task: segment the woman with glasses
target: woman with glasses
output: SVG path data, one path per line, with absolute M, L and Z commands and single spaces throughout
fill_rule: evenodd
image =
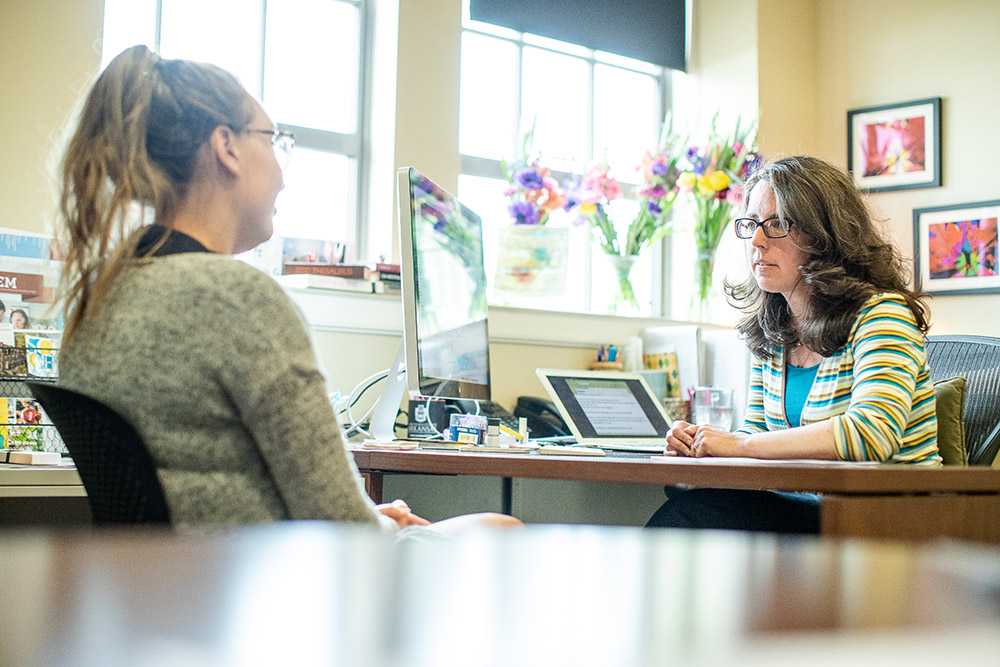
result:
M 726 284 L 727 297 L 746 314 L 737 327 L 753 353 L 747 410 L 743 426 L 732 433 L 709 426 L 676 421 L 667 435 L 667 455 L 865 461 L 940 466 L 933 385 L 927 367 L 924 338 L 930 323 L 920 295 L 909 289 L 899 251 L 880 234 L 861 194 L 846 173 L 819 159 L 790 156 L 760 168 L 747 181 L 744 214 L 734 224 L 736 235 L 744 240 L 752 275 L 744 284 Z M 694 489 L 672 496 L 649 521 L 650 526 L 711 527 L 792 532 L 819 532 L 818 498 L 805 494 L 707 489 Z
M 362 493 L 357 470 L 348 454 L 304 325 L 293 304 L 273 279 L 230 255 L 253 248 L 271 236 L 276 197 L 283 186 L 282 167 L 294 142 L 230 74 L 212 65 L 180 60 L 162 60 L 141 45 L 116 56 L 89 92 L 62 163 L 61 207 L 65 261 L 62 289 L 66 300 L 66 323 L 60 360 L 61 384 L 106 403 L 135 426 L 151 452 L 175 526 L 261 523 L 285 519 L 327 519 L 402 527 L 427 524 L 400 501 L 377 507 Z M 444 528 L 474 522 L 518 523 L 510 517 L 486 515 L 444 522 Z

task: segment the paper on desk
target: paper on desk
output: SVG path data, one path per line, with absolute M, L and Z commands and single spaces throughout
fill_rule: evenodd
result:
M 695 465 L 703 464 L 708 465 L 745 465 L 768 466 L 777 465 L 823 467 L 867 467 L 883 465 L 879 462 L 869 461 L 852 461 L 805 459 L 761 459 L 745 457 L 695 457 L 660 455 L 653 455 L 649 458 L 655 462 Z
M 362 444 L 362 448 L 371 449 L 398 450 L 413 450 L 419 448 L 419 444 L 415 442 L 403 441 L 365 440 Z

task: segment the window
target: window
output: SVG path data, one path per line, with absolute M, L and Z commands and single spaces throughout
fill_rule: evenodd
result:
M 655 145 L 665 110 L 669 108 L 670 77 L 664 68 L 577 46 L 470 20 L 465 2 L 462 42 L 459 149 L 462 155 L 462 172 L 459 179 L 459 198 L 483 217 L 487 243 L 487 272 L 493 279 L 500 228 L 509 224 L 501 160 L 513 160 L 522 134 L 534 122 L 534 149 L 560 178 L 581 173 L 588 163 L 605 158 L 622 184 L 639 182 L 635 168 L 646 150 Z M 570 225 L 570 255 L 566 293 L 560 298 L 522 298 L 511 305 L 561 310 L 606 312 L 614 301 L 615 281 L 612 267 L 592 242 L 587 225 L 574 225 L 568 214 L 554 213 L 549 224 Z M 632 275 L 643 315 L 660 315 L 664 309 L 662 248 L 643 254 Z M 621 201 L 616 218 L 625 226 L 637 203 Z
M 363 257 L 366 236 L 361 233 L 357 192 L 361 192 L 362 164 L 362 99 L 365 44 L 366 0 L 106 0 L 103 45 L 103 65 L 132 44 L 143 43 L 166 58 L 182 58 L 211 62 L 234 73 L 261 102 L 282 130 L 294 132 L 297 146 L 284 175 L 286 187 L 278 197 L 274 235 L 344 241 L 352 253 Z

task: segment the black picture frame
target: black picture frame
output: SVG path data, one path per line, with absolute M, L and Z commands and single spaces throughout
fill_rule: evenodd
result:
M 848 169 L 858 186 L 868 192 L 883 192 L 910 189 L 939 187 L 942 183 L 941 134 L 941 116 L 942 98 L 936 97 L 906 102 L 855 109 L 847 111 Z
M 913 209 L 914 238 L 914 282 L 917 289 L 936 296 L 987 294 L 1000 293 L 1000 246 L 998 239 L 1000 215 L 1000 200 L 986 201 Z

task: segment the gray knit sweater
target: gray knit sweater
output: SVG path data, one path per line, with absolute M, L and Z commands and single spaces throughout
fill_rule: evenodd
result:
M 130 421 L 143 437 L 155 462 L 176 527 L 267 522 L 284 519 L 323 519 L 386 524 L 392 522 L 381 516 L 361 489 L 359 473 L 346 449 L 306 330 L 292 302 L 269 276 L 231 257 L 201 253 L 183 253 L 134 262 L 117 279 L 98 315 L 64 341 L 60 359 L 60 384 L 102 400 Z

